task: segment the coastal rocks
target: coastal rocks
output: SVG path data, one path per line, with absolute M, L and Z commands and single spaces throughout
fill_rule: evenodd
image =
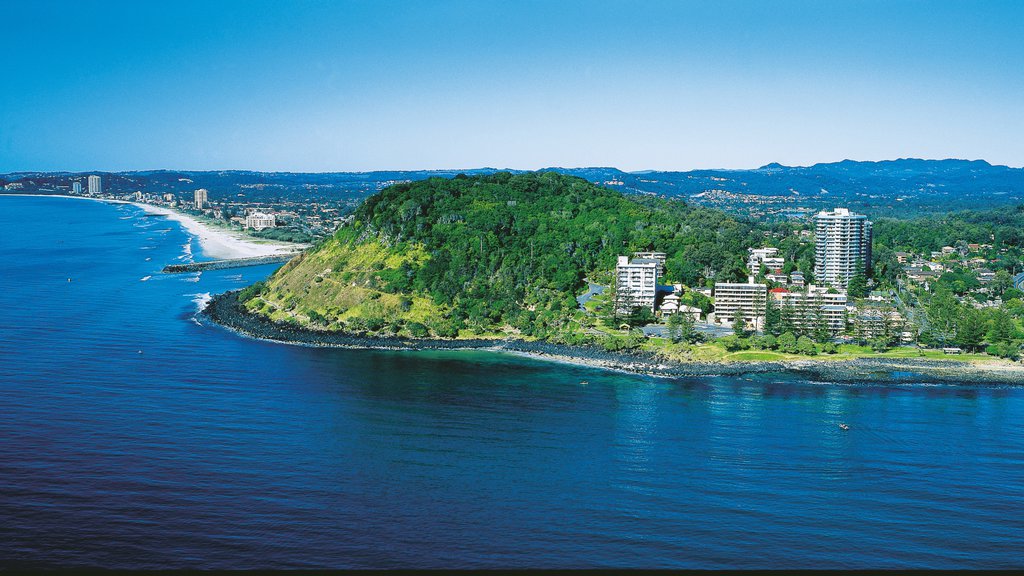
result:
M 810 381 L 829 382 L 892 382 L 958 384 L 1024 384 L 1024 367 L 1011 365 L 979 366 L 960 361 L 898 358 L 865 358 L 845 361 L 823 360 L 806 360 L 783 362 L 691 362 L 681 363 L 667 361 L 650 352 L 611 352 L 598 348 L 511 339 L 474 339 L 456 340 L 366 336 L 334 332 L 322 332 L 277 322 L 249 313 L 239 305 L 237 291 L 213 296 L 203 312 L 213 321 L 232 330 L 254 338 L 310 346 L 402 350 L 440 350 L 485 349 L 518 353 L 554 360 L 602 368 L 663 377 L 731 376 L 784 372 L 802 374 Z

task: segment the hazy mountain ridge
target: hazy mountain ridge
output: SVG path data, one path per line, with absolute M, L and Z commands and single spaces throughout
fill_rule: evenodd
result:
M 683 198 L 739 212 L 753 211 L 748 205 L 779 205 L 782 212 L 786 206 L 812 208 L 844 204 L 856 209 L 891 215 L 1017 204 L 1024 201 L 1024 169 L 990 164 L 983 160 L 930 160 L 906 158 L 880 161 L 842 161 L 802 167 L 771 163 L 755 169 L 627 172 L 613 167 L 551 168 L 543 169 L 582 178 L 624 192 Z M 187 193 L 200 187 L 209 189 L 211 197 L 241 194 L 250 197 L 361 199 L 394 182 L 441 176 L 490 174 L 500 170 L 493 168 L 470 169 L 310 173 L 298 172 L 152 170 L 119 172 L 19 172 L 0 175 L 0 185 L 15 184 L 13 191 L 32 191 L 56 193 L 70 188 L 71 181 L 94 173 L 104 177 L 104 190 L 122 194 L 137 191 Z M 526 170 L 501 170 L 517 174 Z

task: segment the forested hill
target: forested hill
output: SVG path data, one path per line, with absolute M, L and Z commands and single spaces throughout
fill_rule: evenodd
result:
M 706 277 L 742 279 L 745 251 L 760 239 L 752 224 L 717 210 L 651 198 L 628 197 L 576 177 L 553 173 L 498 174 L 431 179 L 394 185 L 371 197 L 357 210 L 353 224 L 339 230 L 334 237 L 278 271 L 267 283 L 244 293 L 250 309 L 275 318 L 327 329 L 391 333 L 416 336 L 435 335 L 450 336 L 461 330 L 476 334 L 515 329 L 542 337 L 565 326 L 576 306 L 574 296 L 585 289 L 585 276 L 610 273 L 617 255 L 654 249 L 668 253 L 667 279 L 695 285 Z

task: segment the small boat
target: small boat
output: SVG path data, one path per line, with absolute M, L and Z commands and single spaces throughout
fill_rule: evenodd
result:
M 839 428 L 845 431 L 850 430 L 850 428 L 847 424 L 843 423 L 839 423 Z
M 582 380 L 580 383 L 581 386 L 586 386 L 590 383 L 586 380 Z

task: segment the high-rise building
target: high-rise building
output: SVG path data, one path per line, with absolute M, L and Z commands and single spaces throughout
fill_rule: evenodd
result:
M 205 189 L 200 188 L 200 189 L 195 190 L 194 194 L 195 204 L 195 209 L 201 209 L 205 207 L 208 203 L 208 191 Z
M 81 194 L 82 190 L 82 187 L 81 182 L 75 181 L 72 185 L 72 192 L 75 194 Z
M 88 182 L 88 191 L 89 195 L 98 195 L 102 194 L 102 184 L 100 176 L 94 175 L 90 175 L 87 180 Z
M 865 215 L 855 214 L 844 208 L 838 208 L 830 212 L 822 211 L 814 217 L 815 225 L 816 259 L 814 272 L 817 283 L 845 287 L 849 279 L 858 274 L 866 274 L 870 273 L 872 242 L 872 224 Z
M 626 256 L 619 256 L 616 271 L 615 296 L 615 305 L 619 313 L 630 313 L 634 307 L 648 307 L 653 313 L 655 305 L 657 288 L 658 271 L 661 264 L 655 259 L 635 259 L 631 260 Z

